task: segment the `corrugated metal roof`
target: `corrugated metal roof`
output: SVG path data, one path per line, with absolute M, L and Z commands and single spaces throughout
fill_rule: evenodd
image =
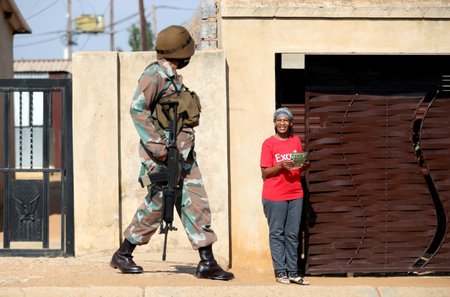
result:
M 71 61 L 63 59 L 59 60 L 14 60 L 14 73 L 27 72 L 43 72 L 47 73 L 58 72 L 64 72 L 71 73 Z

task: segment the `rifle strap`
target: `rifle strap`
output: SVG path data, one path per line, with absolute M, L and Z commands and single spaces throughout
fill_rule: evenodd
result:
M 168 96 L 172 95 L 175 93 L 179 94 L 181 90 L 183 87 L 187 89 L 183 84 L 181 85 L 180 90 L 177 86 L 177 85 L 174 80 L 174 76 L 169 76 L 165 71 L 158 63 L 159 62 L 154 62 L 149 66 L 153 65 L 157 66 L 165 75 L 168 80 L 165 84 L 163 88 L 158 94 L 155 100 L 151 103 L 149 107 L 151 115 L 153 117 L 156 106 L 164 95 L 170 86 L 172 84 L 175 90 L 175 92 L 171 94 L 167 95 Z M 155 119 L 153 123 L 155 127 L 157 132 L 163 138 L 161 139 L 166 139 L 166 136 L 164 132 L 165 129 L 161 126 L 158 120 L 159 119 L 153 118 Z M 149 153 L 148 148 L 147 150 L 144 144 L 143 146 L 146 150 L 147 154 Z M 142 141 L 141 139 L 141 143 L 143 143 Z
M 172 84 L 174 87 L 176 93 L 179 93 L 183 87 L 184 86 L 183 84 L 179 90 L 174 80 L 174 77 L 172 76 L 167 75 L 167 74 L 161 66 L 156 62 L 155 62 L 150 65 L 154 64 L 161 69 L 163 73 L 165 73 L 167 78 L 169 81 L 165 83 L 165 84 L 163 88 L 158 94 L 155 100 L 150 104 L 149 108 L 151 113 L 153 114 L 154 110 L 156 105 L 163 96 L 170 86 Z M 168 94 L 171 95 L 173 94 Z

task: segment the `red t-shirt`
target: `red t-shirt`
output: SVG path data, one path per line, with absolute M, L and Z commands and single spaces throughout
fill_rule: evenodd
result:
M 264 180 L 262 195 L 262 197 L 269 200 L 278 201 L 292 200 L 298 198 L 303 198 L 303 192 L 300 179 L 301 169 L 288 170 L 283 168 L 275 175 Z M 273 136 L 265 140 L 262 145 L 260 164 L 261 168 L 267 168 L 272 167 L 284 160 L 290 159 L 293 151 L 302 152 L 302 145 L 299 137 L 291 135 L 287 140 L 281 140 Z

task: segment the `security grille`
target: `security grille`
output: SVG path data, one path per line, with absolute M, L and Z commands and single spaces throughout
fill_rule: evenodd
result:
M 0 83 L 0 116 L 1 122 L 0 190 L 1 242 L 0 255 L 21 256 L 74 256 L 72 142 L 71 79 L 2 79 Z

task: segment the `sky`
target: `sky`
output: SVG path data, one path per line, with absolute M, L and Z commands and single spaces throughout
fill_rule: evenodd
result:
M 26 22 L 32 30 L 32 34 L 14 34 L 14 60 L 45 59 L 63 59 L 67 54 L 67 21 L 68 3 L 71 3 L 72 29 L 75 29 L 75 18 L 84 15 L 99 15 L 104 17 L 106 26 L 105 32 L 96 34 L 88 33 L 74 34 L 73 40 L 75 43 L 72 47 L 72 52 L 81 51 L 110 51 L 110 3 L 114 2 L 114 38 L 115 50 L 131 51 L 128 41 L 129 29 L 133 23 L 139 26 L 139 0 L 15 0 L 17 6 Z M 156 9 L 156 31 L 158 32 L 170 25 L 182 25 L 190 19 L 200 5 L 201 0 L 144 0 L 146 20 L 151 23 L 152 28 L 154 28 L 152 12 L 154 6 Z

